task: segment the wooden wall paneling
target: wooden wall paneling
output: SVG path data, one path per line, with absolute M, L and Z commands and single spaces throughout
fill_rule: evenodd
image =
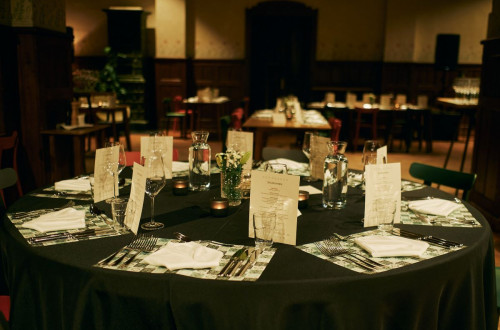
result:
M 173 98 L 174 96 L 181 95 L 184 99 L 186 96 L 186 88 L 187 84 L 186 79 L 186 61 L 182 59 L 167 60 L 165 59 L 156 59 L 154 64 L 156 92 L 156 112 L 157 126 L 165 117 L 165 110 L 163 104 L 163 99 L 168 98 Z
M 500 84 L 500 50 L 500 38 L 485 40 L 484 42 L 483 61 L 481 73 L 481 86 L 477 118 L 477 125 L 472 163 L 472 171 L 478 174 L 477 181 L 470 195 L 470 201 L 486 216 L 495 232 L 500 230 L 500 190 L 500 145 L 498 142 L 500 139 L 500 131 L 498 128 L 500 121 L 500 91 L 498 87 Z
M 10 135 L 13 130 L 19 130 L 19 111 L 17 110 L 19 107 L 17 68 L 17 38 L 12 27 L 4 26 L 0 25 L 0 40 L 2 41 L 2 45 L 0 48 L 0 135 Z

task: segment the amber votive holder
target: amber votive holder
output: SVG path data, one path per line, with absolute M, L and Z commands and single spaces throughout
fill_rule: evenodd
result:
M 188 180 L 184 179 L 174 179 L 173 182 L 173 186 L 172 190 L 174 195 L 179 196 L 187 195 L 189 186 Z
M 211 214 L 216 217 L 223 217 L 227 216 L 229 207 L 229 203 L 227 199 L 223 198 L 216 198 L 212 200 L 210 204 Z
M 298 207 L 299 209 L 303 209 L 308 207 L 309 193 L 308 191 L 300 190 L 299 189 L 298 203 Z

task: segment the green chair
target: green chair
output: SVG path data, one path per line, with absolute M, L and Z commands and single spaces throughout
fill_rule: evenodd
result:
M 471 190 L 475 182 L 477 175 L 455 171 L 437 167 L 416 162 L 411 164 L 409 172 L 413 177 L 424 180 L 424 184 L 429 185 L 429 186 L 433 183 L 463 190 L 462 200 L 468 200 L 470 190 Z

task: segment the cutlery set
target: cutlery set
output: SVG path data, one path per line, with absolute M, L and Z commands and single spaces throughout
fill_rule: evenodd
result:
M 121 263 L 124 265 L 128 265 L 139 255 L 144 252 L 150 252 L 154 250 L 158 241 L 158 237 L 152 235 L 140 234 L 135 238 L 127 245 L 100 262 L 98 264 L 104 265 L 108 265 L 111 263 L 112 266 L 117 266 Z M 113 259 L 121 252 L 123 252 L 122 255 L 113 261 Z M 127 257 L 129 258 L 122 263 L 122 262 Z
M 96 236 L 102 236 L 115 233 L 115 230 L 110 228 L 105 228 L 103 229 L 88 229 L 80 231 L 74 232 L 64 232 L 58 233 L 48 234 L 32 237 L 28 239 L 29 243 L 33 244 L 45 242 L 62 239 L 71 239 L 80 240 L 91 237 Z
M 376 271 L 381 269 L 386 267 L 382 264 L 377 262 L 370 258 L 364 256 L 358 253 L 354 252 L 342 247 L 338 239 L 334 237 L 332 237 L 320 242 L 315 242 L 315 246 L 322 254 L 330 258 L 335 257 L 340 257 L 349 262 L 369 271 Z
M 44 209 L 40 209 L 31 211 L 27 211 L 15 212 L 10 215 L 14 219 L 20 219 L 28 217 L 36 217 L 52 212 L 58 211 L 75 205 L 75 201 L 69 201 L 69 202 L 58 208 Z
M 248 269 L 254 264 L 260 253 L 261 250 L 251 247 L 249 248 L 242 248 L 235 252 L 232 256 L 229 261 L 222 269 L 218 274 L 219 277 L 243 276 Z
M 412 239 L 421 240 L 432 244 L 451 249 L 452 248 L 462 247 L 464 244 L 460 243 L 429 235 L 424 235 L 412 232 L 397 228 L 394 228 L 392 232 L 395 235 Z

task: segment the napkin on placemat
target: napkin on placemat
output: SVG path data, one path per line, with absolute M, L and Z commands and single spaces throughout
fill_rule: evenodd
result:
M 40 232 L 45 232 L 63 230 L 83 228 L 85 227 L 85 210 L 77 210 L 73 208 L 66 208 L 61 210 L 44 214 L 28 222 L 22 224 L 22 227 L 28 228 L 36 230 Z
M 89 191 L 91 188 L 89 179 L 70 179 L 68 180 L 64 180 L 56 182 L 54 186 L 55 190 L 59 191 L 62 190 L 83 191 Z
M 442 216 L 446 217 L 447 216 L 454 211 L 460 208 L 461 204 L 454 202 L 446 200 L 434 198 L 433 199 L 429 199 L 414 201 L 409 202 L 408 207 L 411 210 L 422 213 L 435 215 Z
M 187 171 L 189 170 L 189 164 L 190 163 L 186 162 L 173 161 L 172 164 L 172 172 L 176 172 Z
M 411 256 L 415 256 L 420 257 L 427 249 L 429 245 L 428 243 L 422 241 L 409 239 L 404 237 L 390 236 L 371 235 L 357 238 L 354 239 L 354 242 L 371 254 L 374 257 L 388 257 Z
M 301 169 L 305 167 L 303 166 L 307 166 L 307 164 L 293 161 L 288 159 L 282 158 L 277 158 L 279 159 L 269 160 L 268 163 L 273 164 L 277 164 L 275 163 L 281 164 L 285 164 L 287 167 L 287 169 Z
M 185 269 L 187 268 L 192 269 L 210 268 L 218 266 L 223 254 L 222 252 L 217 250 L 206 247 L 194 242 L 181 243 L 169 242 L 164 247 L 148 256 L 143 261 L 147 263 L 158 266 L 164 266 L 170 270 Z

